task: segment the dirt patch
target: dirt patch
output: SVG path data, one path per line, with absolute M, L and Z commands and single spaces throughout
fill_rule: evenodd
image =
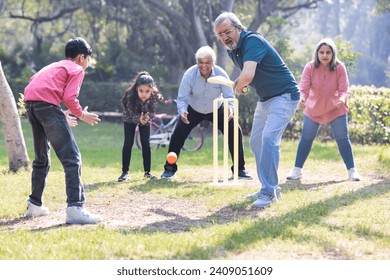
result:
M 173 199 L 150 193 L 142 193 L 130 190 L 128 194 L 124 197 L 112 197 L 111 199 L 103 198 L 105 199 L 94 198 L 95 203 L 91 204 L 87 203 L 86 207 L 90 212 L 101 215 L 104 220 L 98 225 L 87 225 L 90 226 L 102 226 L 112 229 L 120 229 L 132 231 L 157 231 L 176 232 L 187 231 L 195 227 L 201 227 L 216 223 L 227 223 L 243 216 L 248 216 L 257 217 L 260 210 L 252 209 L 244 209 L 238 210 L 225 207 L 211 211 L 204 205 L 200 203 L 196 203 L 187 199 Z M 56 227 L 71 226 L 65 224 L 65 207 L 58 206 L 56 209 L 51 209 L 50 215 L 42 217 L 30 218 L 21 217 L 16 219 L 9 220 L 3 219 L 0 223 L 3 231 L 11 231 L 23 229 L 35 231 L 38 230 L 45 230 Z M 103 201 L 100 204 L 96 201 Z

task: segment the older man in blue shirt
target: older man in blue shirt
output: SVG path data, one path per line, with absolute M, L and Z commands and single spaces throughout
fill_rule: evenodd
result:
M 296 110 L 300 97 L 299 89 L 295 78 L 278 53 L 265 38 L 255 32 L 248 32 L 236 15 L 230 12 L 223 12 L 214 20 L 214 30 L 221 42 L 225 45 L 229 56 L 233 62 L 242 71 L 236 81 L 235 89 L 236 93 L 242 93 L 245 86 L 250 85 L 255 88 L 258 98 L 253 120 L 250 141 L 250 146 L 255 157 L 258 177 L 261 183 L 260 191 L 246 197 L 251 200 L 256 199 L 252 207 L 264 208 L 277 201 L 281 196 L 277 173 L 280 159 L 280 147 L 282 136 L 288 124 L 291 120 Z
M 234 98 L 234 93 L 232 89 L 226 86 L 213 84 L 207 82 L 208 78 L 214 76 L 221 75 L 229 78 L 226 72 L 220 67 L 215 65 L 216 55 L 212 48 L 208 46 L 204 46 L 199 48 L 195 55 L 197 64 L 192 66 L 184 74 L 179 89 L 177 101 L 178 112 L 181 117 L 178 122 L 171 138 L 168 152 L 175 152 L 178 157 L 186 139 L 193 128 L 195 127 L 203 120 L 213 121 L 213 100 L 220 97 L 227 98 Z M 253 179 L 245 169 L 245 164 L 241 129 L 239 126 L 238 177 L 245 179 Z M 228 143 L 231 156 L 233 159 L 233 119 L 232 121 L 233 111 L 232 104 L 229 104 L 229 128 Z M 176 163 L 172 164 L 165 162 L 164 171 L 160 178 L 174 178 L 178 168 Z M 223 134 L 223 103 L 218 110 L 218 128 Z

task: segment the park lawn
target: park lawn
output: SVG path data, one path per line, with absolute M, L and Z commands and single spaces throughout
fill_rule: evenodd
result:
M 206 138 L 205 146 L 197 152 L 183 152 L 179 161 L 178 179 L 172 181 L 160 180 L 149 181 L 143 178 L 142 157 L 140 151 L 134 146 L 130 172 L 131 180 L 126 183 L 117 183 L 116 179 L 121 174 L 121 152 L 123 137 L 123 125 L 105 122 L 93 128 L 81 123 L 73 130 L 82 154 L 83 168 L 82 178 L 86 188 L 86 207 L 102 215 L 104 221 L 98 225 L 64 225 L 65 191 L 62 167 L 52 151 L 52 165 L 43 199 L 55 218 L 45 225 L 46 217 L 25 219 L 26 201 L 30 191 L 30 171 L 22 170 L 15 174 L 8 173 L 8 160 L 3 136 L 0 132 L 0 259 L 15 260 L 131 259 L 264 259 L 271 260 L 312 259 L 332 259 L 373 260 L 390 258 L 390 174 L 389 151 L 386 147 L 353 145 L 356 165 L 363 178 L 359 183 L 346 181 L 347 173 L 334 142 L 325 143 L 315 142 L 304 169 L 304 177 L 301 182 L 286 182 L 285 177 L 294 164 L 297 141 L 283 141 L 279 174 L 283 197 L 280 202 L 263 211 L 250 208 L 251 202 L 245 200 L 245 195 L 258 190 L 259 185 L 257 179 L 242 182 L 235 186 L 212 186 L 212 148 L 211 137 Z M 152 173 L 159 177 L 163 170 L 167 148 L 161 148 L 152 153 Z M 33 159 L 31 132 L 27 120 L 21 120 L 29 156 Z M 245 139 L 246 167 L 255 176 L 255 162 L 248 145 L 248 138 Z

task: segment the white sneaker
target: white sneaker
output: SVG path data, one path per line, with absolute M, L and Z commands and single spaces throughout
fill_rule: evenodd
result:
M 273 194 L 268 195 L 264 194 L 260 194 L 258 198 L 254 203 L 253 201 L 252 207 L 261 208 L 265 208 L 269 206 L 270 206 L 270 204 L 278 201 L 277 197 Z
M 92 214 L 82 207 L 78 206 L 71 206 L 66 208 L 66 223 L 69 224 L 93 224 L 101 222 L 101 217 L 98 215 Z
M 287 175 L 286 179 L 294 180 L 297 180 L 302 178 L 302 168 L 296 167 L 294 167 L 290 172 L 288 176 Z
M 258 199 L 259 191 L 254 193 L 253 193 L 246 196 L 246 199 L 249 200 L 256 200 Z
M 27 210 L 26 217 L 34 217 L 45 216 L 50 214 L 50 212 L 48 208 L 42 205 L 43 206 L 38 206 L 34 204 L 32 204 L 28 199 L 27 201 Z
M 348 170 L 348 177 L 350 181 L 360 181 L 360 176 L 356 170 L 355 168 L 352 168 Z
M 249 200 L 257 200 L 259 196 L 260 192 L 260 191 L 253 193 L 246 196 L 246 199 Z M 275 191 L 277 199 L 281 199 L 282 196 L 280 187 L 277 187 L 276 192 Z

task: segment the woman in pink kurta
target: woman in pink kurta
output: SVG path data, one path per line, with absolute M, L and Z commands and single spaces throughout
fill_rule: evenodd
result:
M 347 116 L 348 108 L 347 104 L 348 94 L 348 78 L 346 68 L 337 58 L 337 51 L 334 42 L 328 38 L 324 38 L 317 45 L 313 55 L 314 59 L 305 66 L 300 83 L 301 98 L 299 106 L 304 111 L 302 135 L 299 143 L 295 162 L 295 166 L 287 177 L 287 179 L 300 179 L 302 176 L 302 168 L 309 154 L 320 125 L 330 123 L 333 135 L 336 141 L 340 153 L 348 171 L 348 178 L 353 181 L 360 180 L 354 164 L 354 158 L 348 132 Z

